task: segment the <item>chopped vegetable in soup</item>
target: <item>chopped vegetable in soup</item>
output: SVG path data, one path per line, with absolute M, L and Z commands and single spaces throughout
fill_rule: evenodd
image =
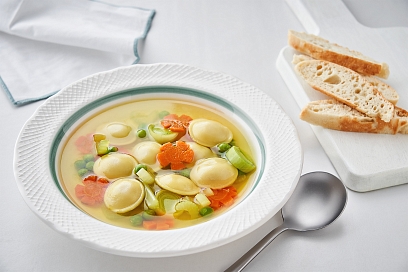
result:
M 78 207 L 92 216 L 107 223 L 126 228 L 150 230 L 164 230 L 186 227 L 206 221 L 221 214 L 231 207 L 251 184 L 251 178 L 256 166 L 251 154 L 251 145 L 247 141 L 240 125 L 235 123 L 222 113 L 206 107 L 184 101 L 162 100 L 145 100 L 128 103 L 113 107 L 97 114 L 82 123 L 70 136 L 62 152 L 60 166 L 61 183 L 71 201 Z

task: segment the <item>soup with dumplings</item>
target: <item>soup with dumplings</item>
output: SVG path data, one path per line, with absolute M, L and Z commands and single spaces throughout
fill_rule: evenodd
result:
M 69 136 L 62 150 L 59 167 L 60 184 L 73 204 L 93 217 L 104 222 L 121 227 L 144 230 L 163 230 L 181 228 L 204 222 L 221 214 L 237 203 L 244 193 L 252 184 L 257 162 L 254 159 L 252 145 L 246 138 L 241 125 L 218 110 L 188 101 L 178 101 L 167 99 L 148 99 L 121 104 L 107 109 L 93 115 L 79 125 Z

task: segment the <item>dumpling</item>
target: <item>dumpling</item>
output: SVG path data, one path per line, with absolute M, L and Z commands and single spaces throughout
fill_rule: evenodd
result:
M 135 133 L 132 127 L 124 123 L 120 122 L 112 122 L 102 126 L 99 130 L 103 133 L 112 145 L 125 145 L 133 143 L 136 139 L 137 138 Z
M 220 143 L 226 142 L 227 143 L 231 142 L 233 135 L 229 128 L 216 121 L 205 119 L 196 119 L 191 121 L 189 127 L 189 134 L 192 139 L 199 144 L 207 147 L 211 147 L 215 146 Z
M 194 195 L 198 193 L 199 193 L 200 189 L 197 185 L 188 178 L 184 176 L 176 174 L 168 174 L 156 177 L 156 183 L 162 188 L 177 194 L 184 195 Z
M 130 155 L 121 153 L 110 153 L 103 156 L 96 160 L 93 169 L 94 173 L 99 176 L 103 176 L 109 179 L 114 179 L 122 177 L 127 177 L 132 174 L 133 170 L 137 163 L 136 159 Z
M 195 162 L 201 159 L 216 157 L 215 153 L 209 148 L 201 145 L 194 142 L 186 142 L 194 152 L 194 157 L 193 161 L 191 165 L 194 165 Z
M 229 186 L 234 183 L 238 175 L 238 170 L 233 166 L 229 162 L 222 158 L 209 158 L 207 159 L 203 159 L 198 161 L 192 169 L 190 173 L 190 178 L 197 186 L 202 187 L 206 187 L 214 189 L 218 189 L 223 188 Z
M 144 141 L 146 142 L 141 142 L 136 145 L 132 150 L 132 154 L 137 160 L 140 163 L 151 165 L 155 164 L 156 162 L 156 157 L 160 150 L 161 146 L 159 143 L 151 141 Z
M 104 202 L 107 208 L 117 213 L 124 213 L 132 210 L 141 204 L 144 199 L 145 193 L 145 188 L 143 184 L 139 181 L 135 179 L 127 178 L 122 178 L 124 179 L 119 179 L 109 185 L 105 192 L 104 198 Z

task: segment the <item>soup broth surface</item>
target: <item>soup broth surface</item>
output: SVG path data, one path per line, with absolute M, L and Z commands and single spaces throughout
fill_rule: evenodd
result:
M 254 144 L 246 139 L 242 124 L 217 109 L 187 101 L 166 99 L 147 99 L 120 104 L 94 114 L 78 125 L 68 137 L 60 154 L 59 173 L 60 184 L 70 201 L 81 210 L 100 221 L 119 227 L 142 230 L 161 230 L 187 227 L 213 219 L 237 204 L 253 183 L 255 169 L 245 172 L 238 170 L 226 156 L 231 147 L 238 148 L 250 163 L 257 164 L 253 149 Z M 198 162 L 206 160 L 213 162 L 215 158 L 220 158 L 228 163 L 228 172 L 216 167 L 204 175 L 212 176 L 206 180 L 198 174 L 200 182 L 214 182 L 214 186 L 198 184 L 193 178 L 193 172 L 199 172 L 204 166 L 198 167 Z M 196 142 L 192 135 L 210 142 L 217 141 L 218 137 L 222 138 L 225 131 L 232 132 L 232 139 L 228 142 L 220 142 L 213 146 L 205 146 Z M 176 148 L 179 153 L 169 155 L 170 164 L 163 166 L 159 153 L 164 153 L 165 145 L 171 150 Z M 170 189 L 166 187 L 167 182 L 164 178 L 161 184 L 157 184 L 161 177 L 172 174 L 184 177 L 181 183 L 169 183 Z M 217 181 L 208 181 L 213 176 L 222 180 L 228 185 L 220 189 Z M 136 146 L 142 143 L 147 143 L 155 148 L 146 148 L 140 153 Z M 232 178 L 237 173 L 233 181 L 223 180 L 222 173 L 229 173 L 230 169 Z M 108 153 L 98 155 L 98 150 L 105 148 L 102 143 L 108 143 Z M 114 154 L 125 154 L 128 164 L 116 158 Z M 141 177 L 143 172 L 154 179 L 148 183 Z M 166 197 L 159 199 L 159 191 L 170 191 Z M 205 157 L 200 160 L 191 159 L 192 154 Z M 109 158 L 115 158 L 105 166 L 101 166 Z M 145 171 L 134 172 L 136 167 L 142 167 Z M 127 179 L 120 187 L 118 180 Z M 178 125 L 180 132 L 171 131 Z M 193 148 L 193 144 L 198 145 L 200 152 Z M 140 156 L 145 158 L 146 163 L 138 160 Z M 204 133 L 211 135 L 216 139 L 207 136 L 200 136 Z M 191 133 L 192 124 L 197 129 Z M 158 210 L 155 200 L 161 204 Z M 138 205 L 130 207 L 133 201 Z M 172 121 L 162 123 L 163 119 Z M 171 138 L 176 132 L 177 138 Z M 109 188 L 116 183 L 116 188 Z M 214 126 L 205 127 L 208 123 Z M 132 190 L 127 184 L 133 185 Z M 160 138 L 160 143 L 154 138 Z M 170 127 L 163 127 L 169 123 Z M 183 195 L 184 190 L 189 193 Z M 108 192 L 110 199 L 106 199 Z M 201 155 L 201 150 L 206 151 Z M 149 193 L 153 192 L 153 198 Z M 129 174 L 128 168 L 132 170 Z

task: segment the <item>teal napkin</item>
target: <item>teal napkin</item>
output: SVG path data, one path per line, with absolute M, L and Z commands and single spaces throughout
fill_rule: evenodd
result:
M 46 98 L 54 94 L 67 85 L 79 79 L 94 73 L 137 63 L 140 58 L 138 52 L 138 42 L 147 37 L 155 11 L 131 6 L 119 6 L 97 1 L 71 0 L 1 0 L 0 5 L 0 87 L 14 105 L 21 105 Z

